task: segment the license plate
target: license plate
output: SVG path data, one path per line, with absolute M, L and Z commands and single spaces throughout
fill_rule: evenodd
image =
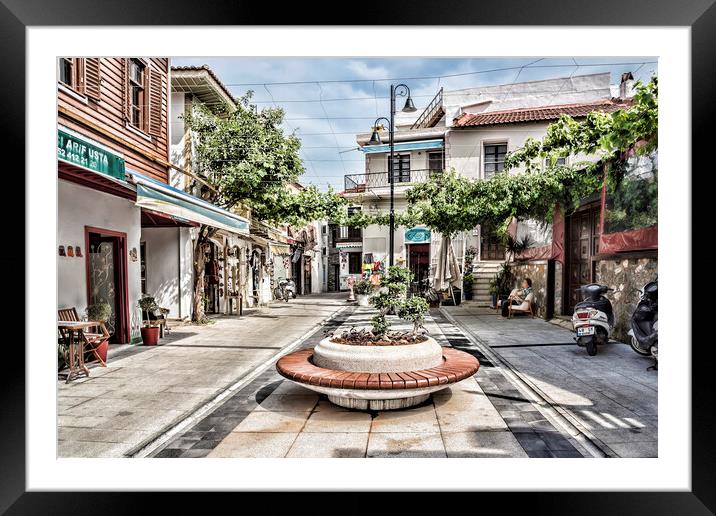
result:
M 577 328 L 577 336 L 595 335 L 595 327 L 590 326 L 587 326 L 583 327 Z

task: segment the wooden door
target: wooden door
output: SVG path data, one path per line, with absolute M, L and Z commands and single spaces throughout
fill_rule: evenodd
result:
M 593 282 L 594 276 L 592 258 L 598 253 L 598 247 L 600 212 L 599 204 L 577 212 L 570 217 L 568 222 L 567 263 L 568 276 L 567 287 L 567 296 L 568 302 L 567 313 L 572 313 L 577 302 L 581 301 L 582 295 L 575 290 L 583 285 Z
M 481 231 L 480 242 L 480 260 L 497 260 L 501 261 L 505 259 L 505 253 L 504 244 L 501 239 L 496 235 L 495 231 L 487 227 L 483 226 Z
M 426 279 L 428 279 L 430 267 L 430 244 L 408 244 L 408 265 L 413 277 L 410 287 L 413 293 L 422 292 L 427 285 Z

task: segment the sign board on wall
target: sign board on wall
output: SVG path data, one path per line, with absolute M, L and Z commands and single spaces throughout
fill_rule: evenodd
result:
M 125 180 L 125 161 L 121 156 L 98 144 L 69 130 L 58 129 L 57 150 L 58 160 L 113 177 L 121 180 Z
M 431 234 L 429 229 L 416 227 L 405 230 L 405 243 L 410 244 L 429 243 L 430 241 Z

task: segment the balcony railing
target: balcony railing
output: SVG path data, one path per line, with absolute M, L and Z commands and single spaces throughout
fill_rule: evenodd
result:
M 346 192 L 353 193 L 359 193 L 370 189 L 390 186 L 390 177 L 388 172 L 377 172 L 373 173 L 353 174 L 344 176 L 344 187 Z M 442 173 L 442 170 L 428 169 L 415 169 L 409 170 L 394 171 L 395 186 L 418 183 L 427 181 L 433 175 Z

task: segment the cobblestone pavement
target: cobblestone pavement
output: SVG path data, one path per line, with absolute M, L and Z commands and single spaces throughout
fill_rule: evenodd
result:
M 326 398 L 281 377 L 273 365 L 208 415 L 153 453 L 154 457 L 581 457 L 591 455 L 579 443 L 552 422 L 504 373 L 502 367 L 493 363 L 454 325 L 435 309 L 426 322 L 426 329 L 444 346 L 451 346 L 473 354 L 481 361 L 481 367 L 476 375 L 433 395 L 430 400 L 419 406 L 405 410 L 377 412 L 350 410 L 332 405 Z M 368 325 L 372 313 L 371 309 L 357 308 L 342 313 L 327 324 L 327 330 L 335 331 L 343 327 Z M 301 346 L 313 347 L 325 334 L 316 330 Z
M 494 355 L 502 366 L 526 384 L 545 405 L 554 409 L 577 431 L 597 447 L 607 456 L 630 457 L 656 457 L 658 453 L 658 372 L 647 368 L 653 364 L 652 358 L 639 356 L 626 344 L 614 342 L 599 347 L 597 356 L 589 357 L 584 349 L 575 345 L 571 331 L 537 318 L 517 317 L 509 320 L 501 318 L 495 311 L 465 304 L 457 307 L 444 307 L 440 309 L 478 341 L 478 346 L 485 352 Z
M 242 317 L 220 317 L 212 324 L 204 326 L 178 326 L 157 346 L 124 346 L 121 351 L 110 356 L 107 368 L 91 367 L 91 376 L 68 384 L 58 380 L 58 457 L 113 457 L 130 456 L 168 430 L 173 428 L 245 377 L 307 333 L 313 331 L 318 324 L 345 306 L 346 293 L 338 294 L 302 296 L 287 303 L 275 303 Z

